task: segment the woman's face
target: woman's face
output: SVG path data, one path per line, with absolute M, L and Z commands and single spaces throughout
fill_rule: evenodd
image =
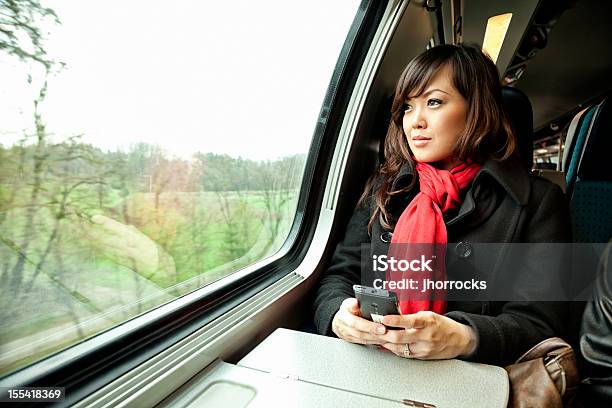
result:
M 453 148 L 459 137 L 465 129 L 467 113 L 467 102 L 461 94 L 452 86 L 451 71 L 450 65 L 446 64 L 438 70 L 422 94 L 417 97 L 410 97 L 406 100 L 403 121 L 403 129 L 408 141 L 409 147 L 417 161 L 435 164 L 440 168 L 449 170 L 460 163 L 456 158 L 452 157 Z

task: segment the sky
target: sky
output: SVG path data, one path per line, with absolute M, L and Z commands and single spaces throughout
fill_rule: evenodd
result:
M 41 0 L 42 5 L 53 7 L 61 21 L 61 25 L 43 24 L 48 33 L 46 47 L 48 54 L 67 65 L 49 79 L 48 94 L 41 109 L 48 130 L 55 142 L 80 133 L 83 141 L 106 150 L 127 150 L 133 144 L 143 142 L 160 146 L 172 156 L 188 159 L 195 152 L 214 152 L 258 160 L 274 159 L 291 154 L 307 152 L 325 93 L 340 51 L 359 5 L 359 0 L 273 1 L 211 1 L 183 0 L 171 2 L 156 0 Z M 0 144 L 10 146 L 33 129 L 33 100 L 41 84 L 41 70 L 31 64 L 20 63 L 5 54 L 0 55 Z M 33 75 L 32 84 L 27 81 L 28 73 Z

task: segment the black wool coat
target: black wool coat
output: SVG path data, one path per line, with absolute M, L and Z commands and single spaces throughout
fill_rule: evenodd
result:
M 544 179 L 531 175 L 516 158 L 504 161 L 486 160 L 466 193 L 459 209 L 444 215 L 449 244 L 447 251 L 447 274 L 451 279 L 453 271 L 448 266 L 449 253 L 455 251 L 461 257 L 477 255 L 480 247 L 471 243 L 515 243 L 572 242 L 568 206 L 562 190 L 556 185 Z M 568 304 L 560 301 L 534 301 L 533 296 L 529 301 L 517 299 L 476 301 L 465 299 L 448 302 L 446 316 L 474 328 L 477 338 L 476 351 L 466 359 L 479 362 L 502 365 L 511 363 L 531 347 L 546 338 L 565 335 Z M 366 244 L 372 254 L 386 254 L 393 231 L 385 231 L 378 220 L 373 223 L 372 233 L 368 234 L 367 225 L 373 209 L 372 199 L 356 208 L 346 229 L 343 240 L 337 245 L 329 266 L 322 277 L 314 297 L 314 321 L 319 333 L 332 336 L 331 323 L 343 300 L 354 296 L 352 285 L 362 283 L 363 268 L 372 268 L 367 261 L 362 265 L 362 245 Z M 556 256 L 535 253 L 529 256 L 531 266 L 526 273 L 529 288 L 536 291 L 562 281 L 563 260 Z M 407 194 L 394 196 L 388 206 L 395 221 L 418 192 L 419 187 L 417 182 Z M 393 190 L 407 186 L 415 176 L 406 164 L 393 182 Z M 494 249 L 492 254 L 486 254 L 491 260 L 491 276 L 495 276 L 497 263 L 505 255 L 503 250 Z

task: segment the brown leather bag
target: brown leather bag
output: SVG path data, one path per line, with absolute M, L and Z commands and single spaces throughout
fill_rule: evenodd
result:
M 519 358 L 516 363 L 506 367 L 510 382 L 510 396 L 508 407 L 515 408 L 558 408 L 570 406 L 575 395 L 579 381 L 577 370 L 575 354 L 570 345 L 563 340 L 555 337 L 543 341 L 533 347 Z

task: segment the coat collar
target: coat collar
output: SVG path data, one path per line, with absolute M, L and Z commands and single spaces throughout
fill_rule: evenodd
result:
M 398 174 L 394 180 L 391 187 L 391 191 L 395 191 L 405 187 L 410 183 L 415 174 L 415 169 L 411 167 L 408 163 L 404 163 L 400 168 Z
M 526 205 L 528 201 L 530 191 L 529 174 L 522 161 L 515 157 L 504 161 L 500 161 L 489 159 L 485 161 L 475 179 L 475 183 L 479 182 L 484 175 L 488 175 L 500 185 L 514 200 L 518 204 L 522 206 Z
M 522 162 L 516 158 L 512 158 L 504 161 L 498 161 L 491 159 L 487 159 L 483 164 L 480 170 L 475 177 L 474 184 L 479 183 L 488 176 L 497 182 L 513 199 L 518 204 L 522 206 L 526 204 L 528 200 L 530 191 L 529 174 Z M 400 169 L 398 174 L 393 182 L 391 191 L 399 190 L 409 184 L 411 180 L 415 175 L 415 171 L 409 164 L 405 163 Z M 472 197 L 469 199 L 473 202 Z

